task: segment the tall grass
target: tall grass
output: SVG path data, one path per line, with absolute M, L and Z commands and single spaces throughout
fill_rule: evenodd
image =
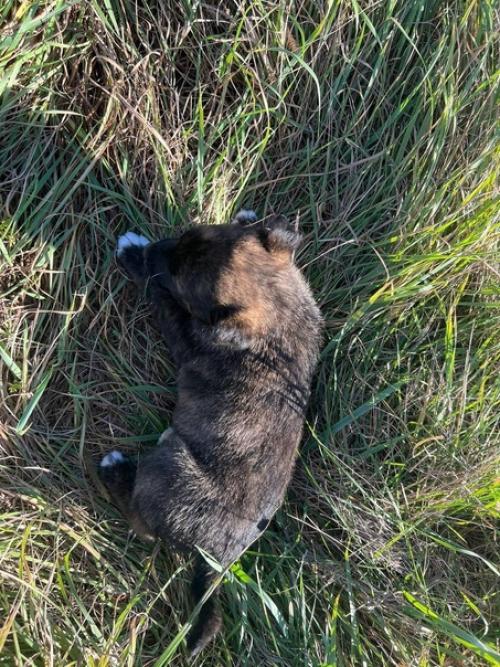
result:
M 310 405 L 305 438 L 287 501 L 266 533 L 230 572 L 223 585 L 225 632 L 198 661 L 198 665 L 409 666 L 498 664 L 498 486 L 500 396 L 498 158 L 494 129 L 498 86 L 498 19 L 491 1 L 300 0 L 204 3 L 179 0 L 4 1 L 0 8 L 0 440 L 2 445 L 0 550 L 0 665 L 188 665 L 181 638 L 189 618 L 189 564 L 167 550 L 142 544 L 104 498 L 93 468 L 100 455 L 113 447 L 147 450 L 168 422 L 175 399 L 174 371 L 143 302 L 115 268 L 113 252 L 116 235 L 132 228 L 159 239 L 187 222 L 221 223 L 241 206 L 297 217 L 306 240 L 299 257 L 326 319 L 325 343 Z

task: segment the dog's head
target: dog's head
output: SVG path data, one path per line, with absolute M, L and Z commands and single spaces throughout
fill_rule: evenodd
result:
M 278 315 L 283 302 L 283 289 L 287 289 L 287 276 L 296 271 L 293 267 L 294 253 L 300 241 L 300 235 L 290 227 L 284 217 L 274 216 L 262 221 L 249 223 L 238 218 L 231 225 L 199 226 L 191 229 L 177 239 L 169 239 L 152 244 L 146 250 L 146 265 L 148 275 L 160 289 L 168 290 L 180 305 L 195 318 L 208 325 L 225 324 L 238 327 L 250 335 L 265 332 Z

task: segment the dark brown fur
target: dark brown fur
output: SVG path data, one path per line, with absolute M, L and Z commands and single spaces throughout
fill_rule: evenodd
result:
M 101 469 L 104 481 L 138 534 L 160 538 L 177 549 L 190 552 L 198 546 L 227 567 L 260 535 L 282 502 L 294 465 L 319 346 L 321 317 L 307 284 L 292 260 L 298 238 L 280 217 L 259 223 L 195 227 L 177 239 L 127 249 L 120 257 L 122 265 L 138 283 L 144 283 L 178 370 L 178 399 L 170 429 L 163 434 L 157 447 L 140 460 L 137 470 L 127 458 L 118 465 Z M 195 652 L 204 646 L 218 630 L 221 622 L 214 602 L 206 604 L 188 642 Z M 200 559 L 192 586 L 198 601 L 212 581 L 209 567 Z

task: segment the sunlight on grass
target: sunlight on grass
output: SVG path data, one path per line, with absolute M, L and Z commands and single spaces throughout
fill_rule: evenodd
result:
M 147 306 L 115 267 L 114 238 L 130 228 L 158 240 L 191 222 L 222 223 L 241 206 L 297 218 L 305 238 L 299 257 L 326 319 L 324 346 L 311 400 L 304 443 L 286 503 L 263 536 L 224 577 L 223 590 L 225 632 L 196 664 L 316 667 L 498 665 L 498 557 L 500 404 L 498 155 L 494 132 L 498 94 L 498 17 L 491 2 L 243 1 L 238 3 L 6 0 L 0 7 L 0 436 L 1 447 L 0 665 L 188 665 L 183 639 L 189 620 L 189 563 L 165 549 L 140 543 L 104 497 L 93 468 L 98 457 L 110 448 L 147 449 L 168 423 L 176 397 L 173 367 L 150 320 Z

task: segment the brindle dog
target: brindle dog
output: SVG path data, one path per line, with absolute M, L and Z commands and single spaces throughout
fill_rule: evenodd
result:
M 279 216 L 257 222 L 254 212 L 241 211 L 230 225 L 196 226 L 177 238 L 153 242 L 130 232 L 118 239 L 117 261 L 137 284 L 145 289 L 178 370 L 178 400 L 170 427 L 162 435 L 157 446 L 140 459 L 138 466 L 117 450 L 106 455 L 100 465 L 101 479 L 138 534 L 145 537 L 160 538 L 178 550 L 192 552 L 198 547 L 212 555 L 224 568 L 234 561 L 259 537 L 282 502 L 294 465 L 320 342 L 321 317 L 310 290 L 294 262 L 294 252 L 301 237 Z M 204 605 L 187 641 L 193 655 L 203 648 L 221 628 L 221 617 L 215 593 Z M 198 556 L 192 588 L 197 603 L 206 593 L 216 576 L 203 557 Z

